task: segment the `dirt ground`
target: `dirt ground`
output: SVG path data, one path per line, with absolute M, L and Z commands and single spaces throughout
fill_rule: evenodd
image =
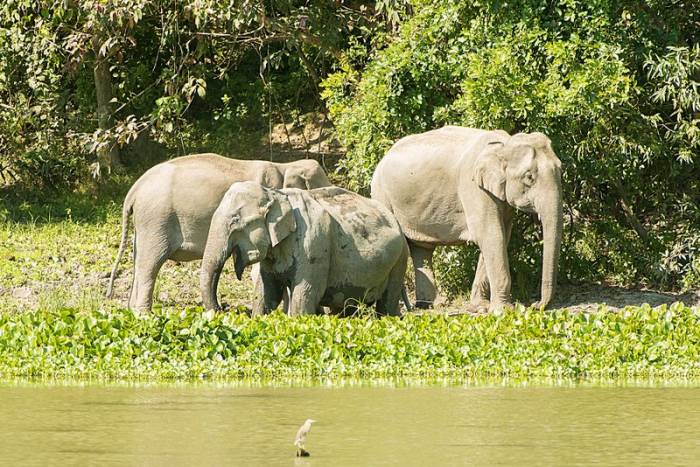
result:
M 33 309 L 47 305 L 60 306 L 98 306 L 102 304 L 123 305 L 127 303 L 131 279 L 131 265 L 127 259 L 122 265 L 119 276 L 115 282 L 115 292 L 113 300 L 105 302 L 104 295 L 108 280 L 108 271 L 75 276 L 67 276 L 62 280 L 47 282 L 31 281 L 20 287 L 0 287 L 0 301 L 19 309 Z M 605 304 L 609 310 L 617 310 L 627 307 L 648 304 L 653 307 L 681 302 L 689 306 L 700 306 L 700 292 L 680 294 L 643 289 L 633 289 L 596 284 L 590 285 L 560 287 L 549 309 L 566 308 L 571 311 L 582 312 L 593 312 Z M 181 263 L 168 262 L 161 272 L 155 295 L 156 303 L 168 308 L 177 308 L 202 305 L 198 285 L 199 262 Z M 252 287 L 252 283 L 247 273 L 240 282 L 227 265 L 220 281 L 220 299 L 225 308 L 251 307 L 255 296 Z M 466 297 L 459 297 L 449 302 L 440 304 L 431 312 L 442 312 L 450 315 L 479 312 L 470 308 Z
M 587 285 L 567 285 L 559 286 L 553 301 L 549 304 L 548 309 L 560 309 L 564 308 L 574 312 L 594 312 L 604 306 L 611 311 L 619 310 L 629 306 L 637 307 L 647 304 L 653 307 L 681 302 L 688 306 L 700 306 L 700 291 L 684 294 L 643 289 L 627 288 L 616 286 L 595 284 Z M 466 297 L 459 297 L 450 302 L 442 304 L 438 308 L 445 311 L 448 315 L 467 313 L 477 313 L 485 311 L 472 308 Z
M 562 286 L 550 307 L 565 308 L 578 311 L 594 311 L 601 305 L 606 305 L 611 309 L 621 309 L 628 306 L 637 306 L 645 304 L 655 307 L 662 305 L 669 305 L 676 302 L 682 302 L 689 306 L 700 306 L 700 291 L 682 294 L 656 291 L 645 289 L 631 289 L 620 287 L 600 285 L 579 285 L 577 286 Z

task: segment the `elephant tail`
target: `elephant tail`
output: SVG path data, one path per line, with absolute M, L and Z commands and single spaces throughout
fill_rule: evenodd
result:
M 125 248 L 128 235 L 128 230 L 129 218 L 133 211 L 134 197 L 134 190 L 132 188 L 127 195 L 124 202 L 122 213 L 122 228 L 120 244 L 116 259 L 110 275 L 106 297 L 111 299 L 113 294 L 113 286 L 119 264 L 123 255 Z
M 409 298 L 405 284 L 402 287 L 402 299 L 406 308 L 407 311 L 411 311 L 414 307 Z

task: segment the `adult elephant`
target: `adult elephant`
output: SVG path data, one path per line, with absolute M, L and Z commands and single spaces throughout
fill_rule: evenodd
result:
M 212 216 L 229 187 L 235 182 L 254 181 L 271 188 L 288 187 L 306 189 L 329 186 L 330 182 L 320 165 L 314 160 L 303 160 L 287 163 L 274 163 L 265 161 L 233 159 L 210 153 L 179 157 L 157 165 L 147 171 L 136 181 L 125 198 L 122 215 L 122 235 L 119 250 L 109 281 L 107 296 L 112 296 L 114 278 L 127 241 L 129 216 L 133 213 L 134 231 L 134 274 L 129 300 L 129 308 L 150 311 L 154 286 L 158 272 L 166 260 L 187 261 L 197 260 L 203 257 Z
M 436 245 L 453 245 L 471 241 L 477 243 L 481 251 L 471 293 L 471 303 L 480 308 L 488 306 L 491 311 L 510 304 L 511 281 L 507 251 L 515 209 L 537 214 L 543 225 L 543 265 L 540 306 L 546 306 L 551 300 L 555 290 L 562 231 L 561 163 L 553 151 L 550 139 L 541 133 L 509 135 L 505 132 L 449 126 L 443 128 L 405 137 L 395 144 L 377 166 L 371 184 L 371 195 L 392 210 L 408 239 L 416 275 L 416 305 L 423 308 L 431 306 L 437 296 L 432 267 L 432 256 Z
M 233 255 L 236 275 L 240 279 L 246 266 L 259 263 L 263 292 L 262 300 L 256 306 L 254 313 L 267 313 L 279 305 L 286 290 L 290 291 L 288 314 L 317 313 L 321 305 L 339 313 L 347 306 L 354 307 L 357 303 L 376 304 L 378 314 L 399 315 L 399 305 L 408 255 L 408 246 L 399 226 L 390 212 L 379 203 L 338 187 L 328 187 L 305 191 L 294 189 L 272 190 L 252 182 L 233 184 L 214 213 L 202 263 L 200 282 L 204 306 L 208 309 L 219 309 L 216 292 L 221 271 L 227 259 Z

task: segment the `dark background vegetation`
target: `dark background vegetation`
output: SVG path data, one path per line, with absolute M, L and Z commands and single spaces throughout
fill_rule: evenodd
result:
M 566 222 L 560 271 L 563 282 L 602 282 L 676 290 L 700 288 L 700 9 L 694 0 L 386 0 L 380 1 L 248 0 L 7 0 L 0 5 L 0 185 L 0 220 L 17 221 L 28 214 L 27 206 L 59 204 L 53 215 L 85 214 L 85 219 L 100 222 L 101 206 L 120 198 L 137 175 L 158 161 L 191 152 L 212 151 L 239 157 L 280 157 L 270 146 L 271 127 L 280 123 L 304 126 L 311 116 L 340 141 L 342 155 L 324 160 L 337 183 L 366 194 L 373 168 L 392 142 L 405 135 L 450 123 L 505 131 L 541 131 L 550 136 L 564 168 Z M 537 286 L 541 256 L 539 223 L 522 214 L 510 246 L 516 296 L 527 297 Z M 475 264 L 475 248 L 443 248 L 438 263 L 439 280 L 450 295 L 465 291 Z

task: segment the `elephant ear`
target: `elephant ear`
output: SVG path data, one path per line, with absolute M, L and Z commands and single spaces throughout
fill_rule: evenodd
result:
M 489 142 L 487 147 L 477 158 L 473 171 L 473 180 L 479 187 L 487 191 L 502 201 L 506 201 L 505 186 L 506 182 L 505 167 L 505 163 L 499 151 L 505 146 L 500 142 Z
M 305 189 L 307 190 L 311 188 L 308 178 L 300 171 L 288 169 L 285 175 L 283 184 L 283 188 L 292 188 Z
M 270 188 L 282 188 L 284 180 L 282 175 L 278 169 L 271 164 L 258 173 L 256 181 L 265 187 Z
M 266 219 L 272 247 L 274 247 L 297 229 L 292 207 L 286 194 L 275 192 L 271 192 L 271 200 L 267 207 Z

